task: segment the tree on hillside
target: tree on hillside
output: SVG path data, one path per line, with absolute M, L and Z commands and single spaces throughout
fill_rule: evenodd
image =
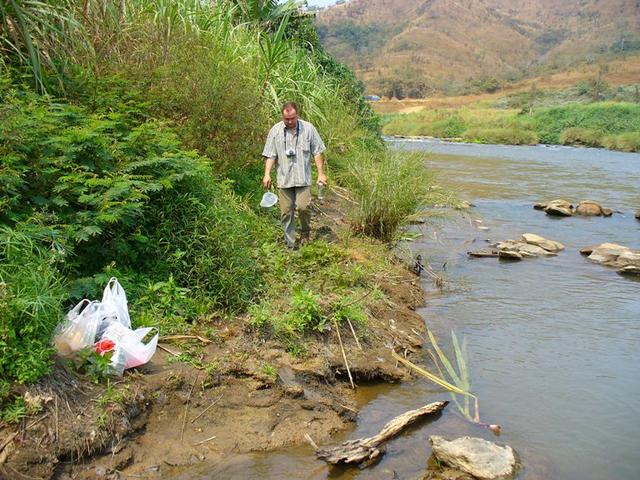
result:
M 603 92 L 608 88 L 608 83 L 604 79 L 604 75 L 609 72 L 609 66 L 605 64 L 599 65 L 597 76 L 589 81 L 588 83 L 590 87 L 592 100 L 594 102 L 598 101 Z

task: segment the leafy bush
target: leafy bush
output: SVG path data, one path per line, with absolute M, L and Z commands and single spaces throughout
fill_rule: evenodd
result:
M 354 195 L 355 203 L 350 213 L 350 220 L 355 231 L 389 242 L 393 240 L 399 228 L 406 224 L 421 206 L 431 203 L 430 197 L 432 182 L 431 174 L 424 167 L 425 158 L 423 154 L 398 151 L 383 154 L 377 157 L 367 154 L 356 156 L 349 160 L 343 179 Z
M 567 145 L 574 145 L 574 144 L 592 147 L 597 147 L 602 146 L 602 132 L 592 129 L 578 128 L 570 128 L 563 131 L 560 136 L 560 143 Z
M 262 289 L 262 268 L 253 248 L 272 239 L 275 233 L 273 227 L 261 219 L 235 196 L 228 185 L 216 181 L 210 176 L 204 175 L 165 200 L 165 208 L 156 211 L 148 217 L 146 225 L 149 231 L 149 240 L 155 251 L 147 254 L 148 261 L 157 263 L 153 269 L 166 279 L 173 273 L 178 285 L 189 287 L 193 294 L 206 296 L 213 305 L 237 310 L 245 308 L 258 290 Z
M 446 119 L 434 122 L 431 126 L 432 136 L 442 138 L 453 138 L 462 136 L 466 128 L 464 121 L 458 115 L 454 115 Z
M 6 181 L 0 186 L 0 218 L 11 225 L 38 220 L 37 226 L 43 240 L 65 252 L 64 272 L 74 278 L 93 276 L 114 265 L 121 271 L 147 275 L 156 281 L 165 281 L 172 273 L 180 286 L 193 289 L 194 294 L 207 296 L 215 306 L 225 308 L 242 308 L 260 285 L 260 270 L 253 265 L 253 240 L 260 231 L 264 238 L 264 224 L 231 193 L 230 188 L 212 176 L 210 162 L 195 153 L 183 150 L 175 134 L 159 121 L 140 122 L 122 114 L 89 114 L 81 108 L 58 104 L 27 94 L 9 94 L 4 107 L 0 112 L 0 152 L 5 158 L 0 174 Z
M 49 343 L 53 329 L 62 317 L 62 304 L 65 298 L 66 285 L 56 266 L 59 257 L 56 252 L 45 249 L 23 232 L 1 226 L 0 231 L 0 379 L 22 382 L 33 381 L 49 371 L 51 350 Z
M 464 133 L 463 138 L 467 141 L 471 142 L 501 144 L 522 145 L 534 145 L 538 143 L 538 138 L 535 132 L 515 127 L 517 128 L 477 128 L 469 129 Z

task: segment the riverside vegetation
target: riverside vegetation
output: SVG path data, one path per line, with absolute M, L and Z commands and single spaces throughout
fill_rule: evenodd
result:
M 362 88 L 351 72 L 323 51 L 312 23 L 298 12 L 295 2 L 257 1 L 141 0 L 117 2 L 60 0 L 43 2 L 5 2 L 0 5 L 0 382 L 1 422 L 16 422 L 31 412 L 21 396 L 21 385 L 33 382 L 52 371 L 51 333 L 66 311 L 82 297 L 96 298 L 109 277 L 116 276 L 127 291 L 134 326 L 159 325 L 162 334 L 193 333 L 215 337 L 212 320 L 240 318 L 259 336 L 282 338 L 292 353 L 303 356 L 309 333 L 322 332 L 328 322 L 350 321 L 366 336 L 365 295 L 384 300 L 384 293 L 373 286 L 393 261 L 388 246 L 418 207 L 435 200 L 431 180 L 419 157 L 402 158 L 387 153 L 379 136 L 379 122 L 362 98 Z M 298 100 L 304 117 L 318 127 L 328 147 L 327 158 L 330 176 L 348 190 L 352 233 L 342 233 L 333 244 L 319 239 L 293 253 L 285 253 L 275 212 L 259 211 L 260 150 L 268 127 L 277 117 L 283 100 Z
M 637 85 L 609 87 L 603 82 L 597 84 L 581 82 L 573 87 L 557 90 L 532 90 L 512 93 L 493 100 L 456 108 L 440 108 L 401 114 L 391 114 L 384 117 L 383 133 L 390 135 L 427 136 L 460 140 L 468 142 L 523 145 L 532 145 L 540 143 L 590 146 L 632 152 L 640 151 L 640 98 Z

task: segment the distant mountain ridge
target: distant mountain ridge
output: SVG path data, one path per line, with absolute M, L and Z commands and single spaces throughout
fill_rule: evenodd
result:
M 432 92 L 462 89 L 470 77 L 491 83 L 493 77 L 518 77 L 526 69 L 538 65 L 568 66 L 579 61 L 594 59 L 602 53 L 640 52 L 640 0 L 352 0 L 348 3 L 323 10 L 318 14 L 317 23 L 325 49 L 353 68 L 367 86 L 368 93 L 403 96 L 423 96 Z

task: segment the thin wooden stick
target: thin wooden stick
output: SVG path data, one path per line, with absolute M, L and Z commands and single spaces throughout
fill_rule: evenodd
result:
M 180 440 L 182 441 L 184 437 L 184 433 L 186 426 L 187 416 L 190 404 L 191 397 L 199 376 L 201 372 L 198 372 L 195 378 L 188 395 L 184 413 L 182 426 Z
M 181 354 L 172 351 L 169 349 L 159 344 L 158 343 L 157 347 L 162 350 L 174 356 L 178 356 Z
M 314 449 L 314 450 L 318 450 L 319 448 L 318 446 L 312 438 L 308 433 L 304 433 L 306 434 L 304 436 L 307 441 Z
M 56 393 L 55 400 L 55 437 L 56 443 L 59 439 L 59 417 L 58 400 L 58 396 Z
M 205 344 L 209 344 L 213 342 L 212 341 L 208 339 L 198 335 L 172 335 L 168 336 L 164 336 L 159 339 L 160 342 L 164 342 L 173 340 L 190 339 L 196 339 Z
M 199 414 L 193 419 L 192 419 L 190 423 L 192 424 L 211 408 L 216 404 L 217 404 L 220 399 L 222 398 L 223 394 L 221 394 L 217 399 L 206 408 Z
M 357 345 L 360 350 L 364 350 L 363 349 L 359 341 L 353 326 L 350 320 L 348 318 L 347 321 L 353 336 Z
M 339 330 L 339 328 L 337 322 L 334 317 L 333 323 L 338 337 L 338 338 L 343 358 L 348 375 L 351 385 L 352 388 L 355 389 L 355 385 L 351 374 L 348 362 L 341 337 Z
M 192 445 L 194 446 L 198 446 L 203 444 L 216 438 L 217 438 L 216 436 L 212 436 L 206 439 L 201 441 L 194 444 Z

